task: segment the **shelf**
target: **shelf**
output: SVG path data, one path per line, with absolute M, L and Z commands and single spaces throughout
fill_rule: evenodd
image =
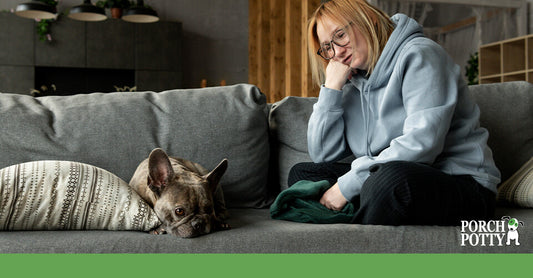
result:
M 517 75 L 524 74 L 528 71 L 525 70 L 516 70 L 518 71 L 506 72 L 502 75 L 504 76 Z
M 526 81 L 526 73 L 524 72 L 521 73 L 505 75 L 503 77 L 503 82 L 518 81 Z
M 530 36 L 527 40 L 527 54 L 528 58 L 527 67 L 528 69 L 533 70 L 533 36 Z M 533 78 L 529 78 L 529 82 L 533 82 Z
M 480 80 L 480 84 L 484 84 L 497 83 L 501 83 L 502 81 L 501 82 L 501 77 L 496 77 L 498 78 L 485 78 Z
M 525 52 L 526 46 L 526 40 L 520 38 L 519 40 L 507 42 L 502 44 L 503 58 L 503 74 L 516 71 L 525 70 L 526 68 L 525 62 L 526 50 Z
M 497 42 L 481 46 L 479 52 L 479 79 L 480 84 L 514 81 L 524 81 L 533 82 L 533 34 L 525 36 Z
M 501 73 L 501 44 L 496 45 L 488 46 L 480 49 L 480 62 L 479 60 L 480 66 L 480 76 L 487 76 Z

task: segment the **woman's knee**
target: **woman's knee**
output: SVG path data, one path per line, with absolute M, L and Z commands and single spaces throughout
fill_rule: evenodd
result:
M 303 162 L 295 164 L 291 169 L 290 169 L 288 177 L 288 185 L 290 186 L 297 182 L 297 181 L 304 180 L 310 180 L 312 176 L 316 175 L 317 168 L 315 163 L 309 162 Z
M 289 172 L 288 184 L 291 185 L 298 181 L 303 180 L 317 181 L 326 180 L 332 184 L 336 183 L 337 179 L 342 175 L 349 171 L 350 166 L 345 164 L 333 163 L 326 162 L 322 163 L 302 162 L 294 165 Z
M 440 199 L 442 191 L 448 190 L 446 184 L 450 183 L 449 176 L 430 166 L 418 163 L 397 161 L 383 164 L 378 164 L 372 167 L 370 176 L 364 184 L 361 193 L 361 207 L 365 209 L 364 217 L 361 222 L 377 224 L 379 223 L 384 224 L 388 223 L 397 224 L 426 223 L 431 223 L 433 215 L 438 214 L 441 205 L 438 203 Z
M 411 185 L 412 171 L 409 170 L 411 162 L 395 161 L 393 162 L 373 165 L 370 169 L 370 175 L 363 185 L 361 193 L 361 202 L 368 202 L 375 209 L 386 208 L 390 209 L 393 208 L 399 212 L 406 213 L 412 201 L 412 194 Z
M 316 168 L 315 164 L 311 162 L 300 162 L 302 163 L 298 163 L 292 166 L 289 172 L 289 177 L 292 176 L 298 176 L 312 172 L 313 172 L 313 169 Z
M 370 175 L 365 182 L 362 190 L 372 194 L 372 195 L 387 192 L 392 192 L 401 189 L 409 184 L 409 180 L 411 176 L 410 171 L 408 170 L 410 162 L 398 161 L 376 164 L 370 167 Z

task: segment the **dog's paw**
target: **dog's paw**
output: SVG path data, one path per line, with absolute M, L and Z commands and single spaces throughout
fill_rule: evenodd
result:
M 156 228 L 150 231 L 149 233 L 153 235 L 161 235 L 166 233 L 165 229 L 161 227 L 157 227 L 159 228 Z
M 219 223 L 218 228 L 218 230 L 230 230 L 231 228 L 230 224 L 223 222 L 221 223 Z

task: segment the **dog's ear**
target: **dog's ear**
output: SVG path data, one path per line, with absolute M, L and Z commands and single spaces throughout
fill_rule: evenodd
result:
M 217 186 L 228 167 L 228 163 L 227 159 L 223 159 L 212 171 L 204 176 L 204 177 L 208 182 L 208 186 L 209 186 L 208 190 L 215 192 Z
M 174 172 L 170 161 L 167 154 L 161 149 L 157 148 L 152 151 L 149 156 L 148 168 L 149 168 L 148 180 L 147 183 L 150 189 L 158 196 L 159 196 L 162 190 L 171 180 L 174 176 Z

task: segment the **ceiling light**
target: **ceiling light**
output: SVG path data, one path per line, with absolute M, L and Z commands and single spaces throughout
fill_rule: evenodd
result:
M 90 0 L 84 0 L 84 3 L 78 6 L 71 8 L 68 17 L 72 19 L 83 21 L 102 21 L 106 19 L 105 10 L 92 4 Z
M 45 3 L 40 1 L 33 1 L 24 3 L 17 5 L 16 9 L 15 14 L 22 17 L 33 19 L 52 19 L 56 17 L 56 7 Z
M 140 23 L 147 23 L 158 22 L 159 18 L 156 11 L 150 8 L 144 6 L 144 0 L 137 0 L 137 5 L 127 9 L 122 17 L 122 19 L 129 22 Z

